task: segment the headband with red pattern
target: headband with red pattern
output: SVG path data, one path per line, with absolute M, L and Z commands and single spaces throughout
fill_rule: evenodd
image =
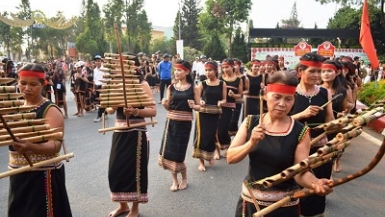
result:
M 181 64 L 176 64 L 175 63 L 174 68 L 179 69 L 186 71 L 190 71 L 190 69 L 189 69 L 183 65 Z
M 320 67 L 322 66 L 322 62 L 309 61 L 305 60 L 300 60 L 300 64 L 303 65 L 311 67 Z
M 294 95 L 296 92 L 296 88 L 295 86 L 291 86 L 278 83 L 273 83 L 275 84 L 268 84 L 267 86 L 267 90 L 268 92 L 272 92 L 284 94 L 289 94 Z
M 45 74 L 44 72 L 36 71 L 31 71 L 21 70 L 23 71 L 19 71 L 18 74 L 19 77 L 33 77 L 38 78 L 45 79 Z
M 337 67 L 335 65 L 331 64 L 322 64 L 322 69 L 331 69 L 337 72 Z

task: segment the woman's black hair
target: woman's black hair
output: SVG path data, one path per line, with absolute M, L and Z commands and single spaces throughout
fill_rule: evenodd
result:
M 218 70 L 218 63 L 215 61 L 208 61 L 207 63 L 206 61 L 206 65 L 212 65 L 216 68 L 214 69 L 216 77 L 218 78 L 219 75 Z
M 280 72 L 274 73 L 268 76 L 267 84 L 281 83 L 285 85 L 297 87 L 299 81 L 296 75 L 292 73 L 288 72 L 284 71 L 286 72 Z
M 227 59 L 222 60 L 222 63 L 226 63 L 225 62 L 232 66 L 234 66 L 234 60 L 230 58 L 225 58 Z
M 44 68 L 41 64 L 33 63 L 29 63 L 27 64 L 26 64 L 19 69 L 19 73 L 21 71 L 30 71 L 34 73 L 40 73 L 45 74 L 45 72 Z M 43 86 L 45 82 L 45 79 L 41 78 L 39 78 L 39 82 L 40 81 Z
M 300 61 L 306 61 L 317 62 L 321 63 L 325 61 L 326 59 L 326 58 L 316 53 L 310 52 L 312 53 L 307 53 L 303 55 L 300 57 Z M 300 63 L 298 63 L 295 69 L 298 71 L 299 71 L 298 69 L 300 68 L 304 70 L 306 70 L 309 66 L 304 65 Z
M 183 60 L 181 60 L 181 59 L 177 61 L 176 64 L 180 64 L 182 65 L 189 70 L 190 75 L 186 76 L 186 81 L 191 84 L 194 84 L 194 81 L 191 75 L 191 71 L 192 67 L 190 63 L 190 62 Z
M 346 96 L 347 92 L 347 88 L 346 79 L 341 71 L 335 78 L 332 85 L 332 89 L 334 90 L 334 94 L 336 95 L 341 93 L 344 96 L 339 98 L 338 97 L 335 101 L 334 99 L 334 103 L 342 103 L 342 102 Z M 332 60 L 328 60 L 323 63 L 328 64 L 334 65 L 337 69 L 338 70 L 342 70 L 342 64 L 341 64 L 337 61 Z M 324 81 L 321 81 L 321 85 L 323 82 Z M 338 73 L 337 70 L 336 73 Z

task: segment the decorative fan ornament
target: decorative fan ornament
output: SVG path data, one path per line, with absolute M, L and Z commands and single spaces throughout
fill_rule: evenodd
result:
M 23 20 L 19 18 L 15 14 L 11 14 L 9 15 L 13 18 L 11 19 L 5 16 L 0 16 L 0 21 L 1 21 L 8 25 L 16 27 L 25 27 L 30 26 L 34 24 L 46 25 L 47 26 L 56 29 L 66 29 L 70 27 L 75 23 L 77 18 L 73 16 L 70 20 L 66 21 L 64 17 L 56 18 L 47 18 L 43 12 L 39 10 L 38 10 L 31 12 L 31 19 L 29 19 Z

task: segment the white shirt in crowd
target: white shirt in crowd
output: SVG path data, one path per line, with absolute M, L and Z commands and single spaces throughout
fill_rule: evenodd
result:
M 95 69 L 94 67 L 94 71 L 93 80 L 95 85 L 97 86 L 102 85 L 101 79 L 102 81 L 104 72 L 100 70 L 100 69 L 96 67 Z
M 196 67 L 197 74 L 198 76 L 205 75 L 205 64 L 207 63 L 199 62 L 197 64 L 197 69 Z

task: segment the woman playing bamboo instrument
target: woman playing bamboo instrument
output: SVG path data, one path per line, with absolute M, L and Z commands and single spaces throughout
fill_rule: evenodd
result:
M 217 133 L 220 114 L 222 113 L 221 104 L 226 102 L 227 91 L 226 84 L 218 78 L 218 64 L 214 61 L 208 61 L 205 65 L 206 75 L 207 79 L 201 82 L 198 87 L 201 93 L 199 96 L 202 96 L 201 107 L 200 111 L 196 113 L 195 125 L 193 157 L 199 159 L 199 165 L 198 169 L 201 171 L 205 171 L 205 160 L 210 162 L 210 166 L 214 164 L 214 154 L 217 144 Z
M 249 115 L 243 122 L 239 130 L 229 148 L 227 154 L 227 162 L 230 164 L 238 163 L 248 156 L 250 160 L 249 165 L 249 171 L 242 189 L 241 197 L 237 205 L 235 216 L 251 216 L 258 211 L 251 198 L 255 198 L 259 208 L 264 208 L 283 198 L 294 191 L 299 190 L 297 183 L 303 187 L 314 189 L 317 194 L 325 195 L 333 191 L 327 185 L 333 181 L 326 179 L 318 179 L 310 172 L 301 173 L 286 181 L 270 188 L 258 187 L 251 183 L 281 172 L 285 169 L 307 158 L 309 153 L 310 143 L 309 128 L 298 122 L 288 115 L 292 108 L 295 102 L 295 92 L 298 81 L 295 75 L 285 72 L 277 72 L 269 76 L 267 86 L 264 95 L 267 105 L 268 112 L 260 117 L 260 115 Z M 267 217 L 299 217 L 298 200 L 293 200 L 266 216 Z
M 108 217 L 116 217 L 124 213 L 129 212 L 128 217 L 135 217 L 139 216 L 139 203 L 148 203 L 148 172 L 149 146 L 146 127 L 137 127 L 124 130 L 115 130 L 113 134 L 109 163 L 108 177 L 111 194 L 111 200 L 115 202 L 119 202 L 119 207 L 110 213 Z M 150 106 L 135 108 L 129 105 L 127 108 L 106 108 L 107 114 L 112 114 L 116 112 L 116 117 L 115 126 L 127 126 L 127 117 L 130 125 L 145 122 L 145 117 L 152 117 L 156 116 L 156 106 Z M 142 83 L 143 90 L 151 100 L 153 98 L 152 91 L 148 83 L 141 76 L 138 80 Z M 132 202 L 131 211 L 127 202 Z M 135 60 L 137 66 L 140 64 L 137 58 Z M 136 75 L 142 75 L 139 70 Z
M 68 217 L 72 216 L 65 185 L 65 172 L 63 162 L 59 162 L 39 168 L 35 171 L 21 173 L 10 177 L 10 185 L 8 215 L 10 217 L 31 216 Z M 25 105 L 35 107 L 36 117 L 38 119 L 44 118 L 46 123 L 52 128 L 57 128 L 60 132 L 64 132 L 64 119 L 59 107 L 41 96 L 41 92 L 44 85 L 45 75 L 43 67 L 38 64 L 27 64 L 20 69 L 18 73 L 19 79 L 18 83 L 20 92 L 24 94 Z M 25 153 L 29 155 L 33 163 L 54 158 L 58 156 L 62 145 L 62 140 L 49 140 L 39 143 L 32 143 L 27 141 L 19 140 L 8 147 L 10 154 L 9 167 L 11 170 L 28 165 L 27 161 L 23 158 L 22 153 Z
M 332 104 L 330 102 L 332 98 L 331 94 L 324 88 L 317 85 L 321 79 L 322 64 L 325 58 L 315 53 L 308 53 L 300 57 L 300 62 L 296 68 L 301 80 L 297 87 L 296 94 L 296 102 L 292 112 L 294 113 L 293 118 L 304 124 L 314 124 L 325 123 L 334 120 L 332 109 Z M 308 197 L 300 199 L 300 213 L 304 216 L 311 216 L 323 214 L 325 209 L 325 204 L 326 196 L 312 195 Z M 326 136 L 322 130 L 312 130 L 309 135 L 313 141 L 317 138 L 318 142 L 313 142 L 310 151 L 310 155 L 314 153 L 328 141 Z M 317 178 L 330 178 L 332 170 L 332 162 L 328 162 L 312 170 Z
M 171 191 L 182 190 L 187 187 L 187 169 L 185 163 L 184 163 L 192 125 L 193 115 L 192 110 L 199 111 L 200 109 L 200 101 L 199 88 L 195 87 L 191 74 L 191 66 L 189 62 L 182 60 L 178 60 L 174 66 L 175 79 L 178 83 L 171 84 L 168 88 L 166 98 L 162 99 L 162 104 L 168 112 L 167 117 L 165 130 L 164 132 L 158 159 L 158 164 L 164 168 L 171 171 L 173 183 L 170 189 Z M 182 180 L 179 184 L 177 174 L 181 172 Z

